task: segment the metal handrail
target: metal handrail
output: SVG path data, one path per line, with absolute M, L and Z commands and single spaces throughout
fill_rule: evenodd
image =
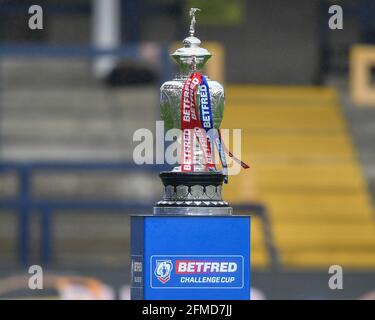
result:
M 104 171 L 137 172 L 157 173 L 171 168 L 167 165 L 148 165 L 140 166 L 133 163 L 125 162 L 62 162 L 0 162 L 0 172 L 17 172 L 19 181 L 19 187 L 18 194 L 13 198 L 0 198 L 0 208 L 17 210 L 19 215 L 18 224 L 19 228 L 18 241 L 20 262 L 25 265 L 29 263 L 30 214 L 38 210 L 41 214 L 41 259 L 44 264 L 48 264 L 51 260 L 52 245 L 51 224 L 51 219 L 54 212 L 58 210 L 60 211 L 79 210 L 83 211 L 90 210 L 105 210 L 128 214 L 131 212 L 136 213 L 149 212 L 155 203 L 149 202 L 142 202 L 123 200 L 106 199 L 84 200 L 61 200 L 41 199 L 33 197 L 32 190 L 31 177 L 35 171 Z M 280 265 L 277 251 L 272 236 L 270 225 L 265 207 L 260 204 L 244 203 L 233 206 L 236 211 L 244 211 L 259 216 L 262 222 L 266 245 L 271 264 L 271 268 L 278 269 Z

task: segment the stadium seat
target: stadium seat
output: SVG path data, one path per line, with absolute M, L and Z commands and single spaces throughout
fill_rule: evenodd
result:
M 233 203 L 247 201 L 254 201 L 264 203 L 268 211 L 277 248 L 280 254 L 282 265 L 286 268 L 319 268 L 328 269 L 329 265 L 337 264 L 353 269 L 367 269 L 375 266 L 375 224 L 372 205 L 368 191 L 346 123 L 341 111 L 338 94 L 335 90 L 327 87 L 235 86 L 228 86 L 225 93 L 227 97 L 223 128 L 242 128 L 242 159 L 251 165 L 250 169 L 230 178 L 230 184 L 225 188 L 225 198 Z M 263 268 L 269 264 L 265 248 L 260 221 L 254 220 L 252 234 L 252 263 L 254 268 Z

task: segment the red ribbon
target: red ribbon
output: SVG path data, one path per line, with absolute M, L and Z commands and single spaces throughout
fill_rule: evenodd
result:
M 223 147 L 224 151 L 236 162 L 241 165 L 242 168 L 246 169 L 250 168 L 250 166 L 246 164 L 246 163 L 239 159 L 230 152 L 225 145 L 223 141 L 221 136 L 221 132 L 219 128 L 218 130 L 219 138 Z
M 215 168 L 214 162 L 213 160 L 211 147 L 206 133 L 202 126 L 200 119 L 197 117 L 196 100 L 196 93 L 198 86 L 202 83 L 201 73 L 192 73 L 185 82 L 182 90 L 181 103 L 181 118 L 182 140 L 182 172 L 194 172 L 194 157 L 193 153 L 195 138 L 197 139 L 203 153 L 206 171 Z
M 206 171 L 211 170 L 215 168 L 211 146 L 211 144 L 199 118 L 197 117 L 196 100 L 196 92 L 198 87 L 202 81 L 202 77 L 200 73 L 192 73 L 185 82 L 183 86 L 181 100 L 181 118 L 182 140 L 182 150 L 181 154 L 182 156 L 181 167 L 183 172 L 194 172 L 194 157 L 193 152 L 195 139 L 197 139 L 203 153 Z M 248 165 L 233 155 L 226 147 L 222 140 L 220 129 L 218 131 L 219 139 L 225 152 L 236 162 L 241 165 L 245 169 L 249 169 Z

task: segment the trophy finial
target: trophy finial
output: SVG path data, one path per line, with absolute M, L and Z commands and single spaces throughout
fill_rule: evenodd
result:
M 190 30 L 190 35 L 191 37 L 194 36 L 195 31 L 195 27 L 196 21 L 195 14 L 197 11 L 199 12 L 202 10 L 198 8 L 191 8 L 189 14 L 191 19 Z
M 195 35 L 196 15 L 195 17 L 195 13 L 202 10 L 198 8 L 190 8 L 189 14 L 191 19 L 189 36 L 182 41 L 183 47 L 176 50 L 172 55 L 174 59 L 180 67 L 181 71 L 191 71 L 192 68 L 202 69 L 207 60 L 211 57 L 211 53 L 207 49 L 200 47 L 201 42 Z

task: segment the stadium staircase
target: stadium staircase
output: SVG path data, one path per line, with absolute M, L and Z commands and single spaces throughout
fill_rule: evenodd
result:
M 93 78 L 90 61 L 82 59 L 57 59 L 21 58 L 23 59 L 2 59 L 0 67 L 0 157 L 2 161 L 52 161 L 82 161 L 91 162 L 132 161 L 133 143 L 132 139 L 134 131 L 140 128 L 155 128 L 155 115 L 158 110 L 158 87 L 131 87 L 115 89 L 107 87 Z M 126 215 L 111 212 L 95 211 L 84 213 L 78 211 L 72 212 L 55 212 L 52 222 L 52 235 L 53 263 L 68 265 L 106 265 L 123 267 L 128 266 L 129 244 L 129 225 Z M 33 178 L 33 195 L 37 198 L 60 199 L 122 199 L 145 200 L 150 202 L 159 197 L 162 191 L 157 175 L 151 179 L 149 174 L 119 174 L 115 172 L 64 172 L 37 172 Z M 17 262 L 18 249 L 17 245 L 18 223 L 17 215 L 12 211 L 2 211 L 0 215 L 0 264 Z M 33 212 L 31 222 L 31 259 L 38 264 L 41 250 L 39 245 L 40 219 L 38 212 Z M 11 197 L 16 194 L 18 187 L 15 174 L 0 173 L 0 197 Z
M 281 262 L 285 268 L 322 269 L 328 270 L 328 266 L 337 264 L 347 268 L 365 270 L 375 267 L 375 227 L 374 212 L 368 190 L 346 122 L 343 116 L 338 94 L 335 90 L 325 87 L 234 86 L 228 86 L 226 90 L 226 107 L 223 128 L 242 128 L 242 159 L 251 164 L 251 169 L 230 178 L 230 183 L 225 189 L 225 196 L 228 201 L 235 202 L 252 201 L 265 203 L 270 217 L 276 245 L 281 257 Z M 252 263 L 254 267 L 263 268 L 269 265 L 259 220 L 255 219 L 252 228 Z

